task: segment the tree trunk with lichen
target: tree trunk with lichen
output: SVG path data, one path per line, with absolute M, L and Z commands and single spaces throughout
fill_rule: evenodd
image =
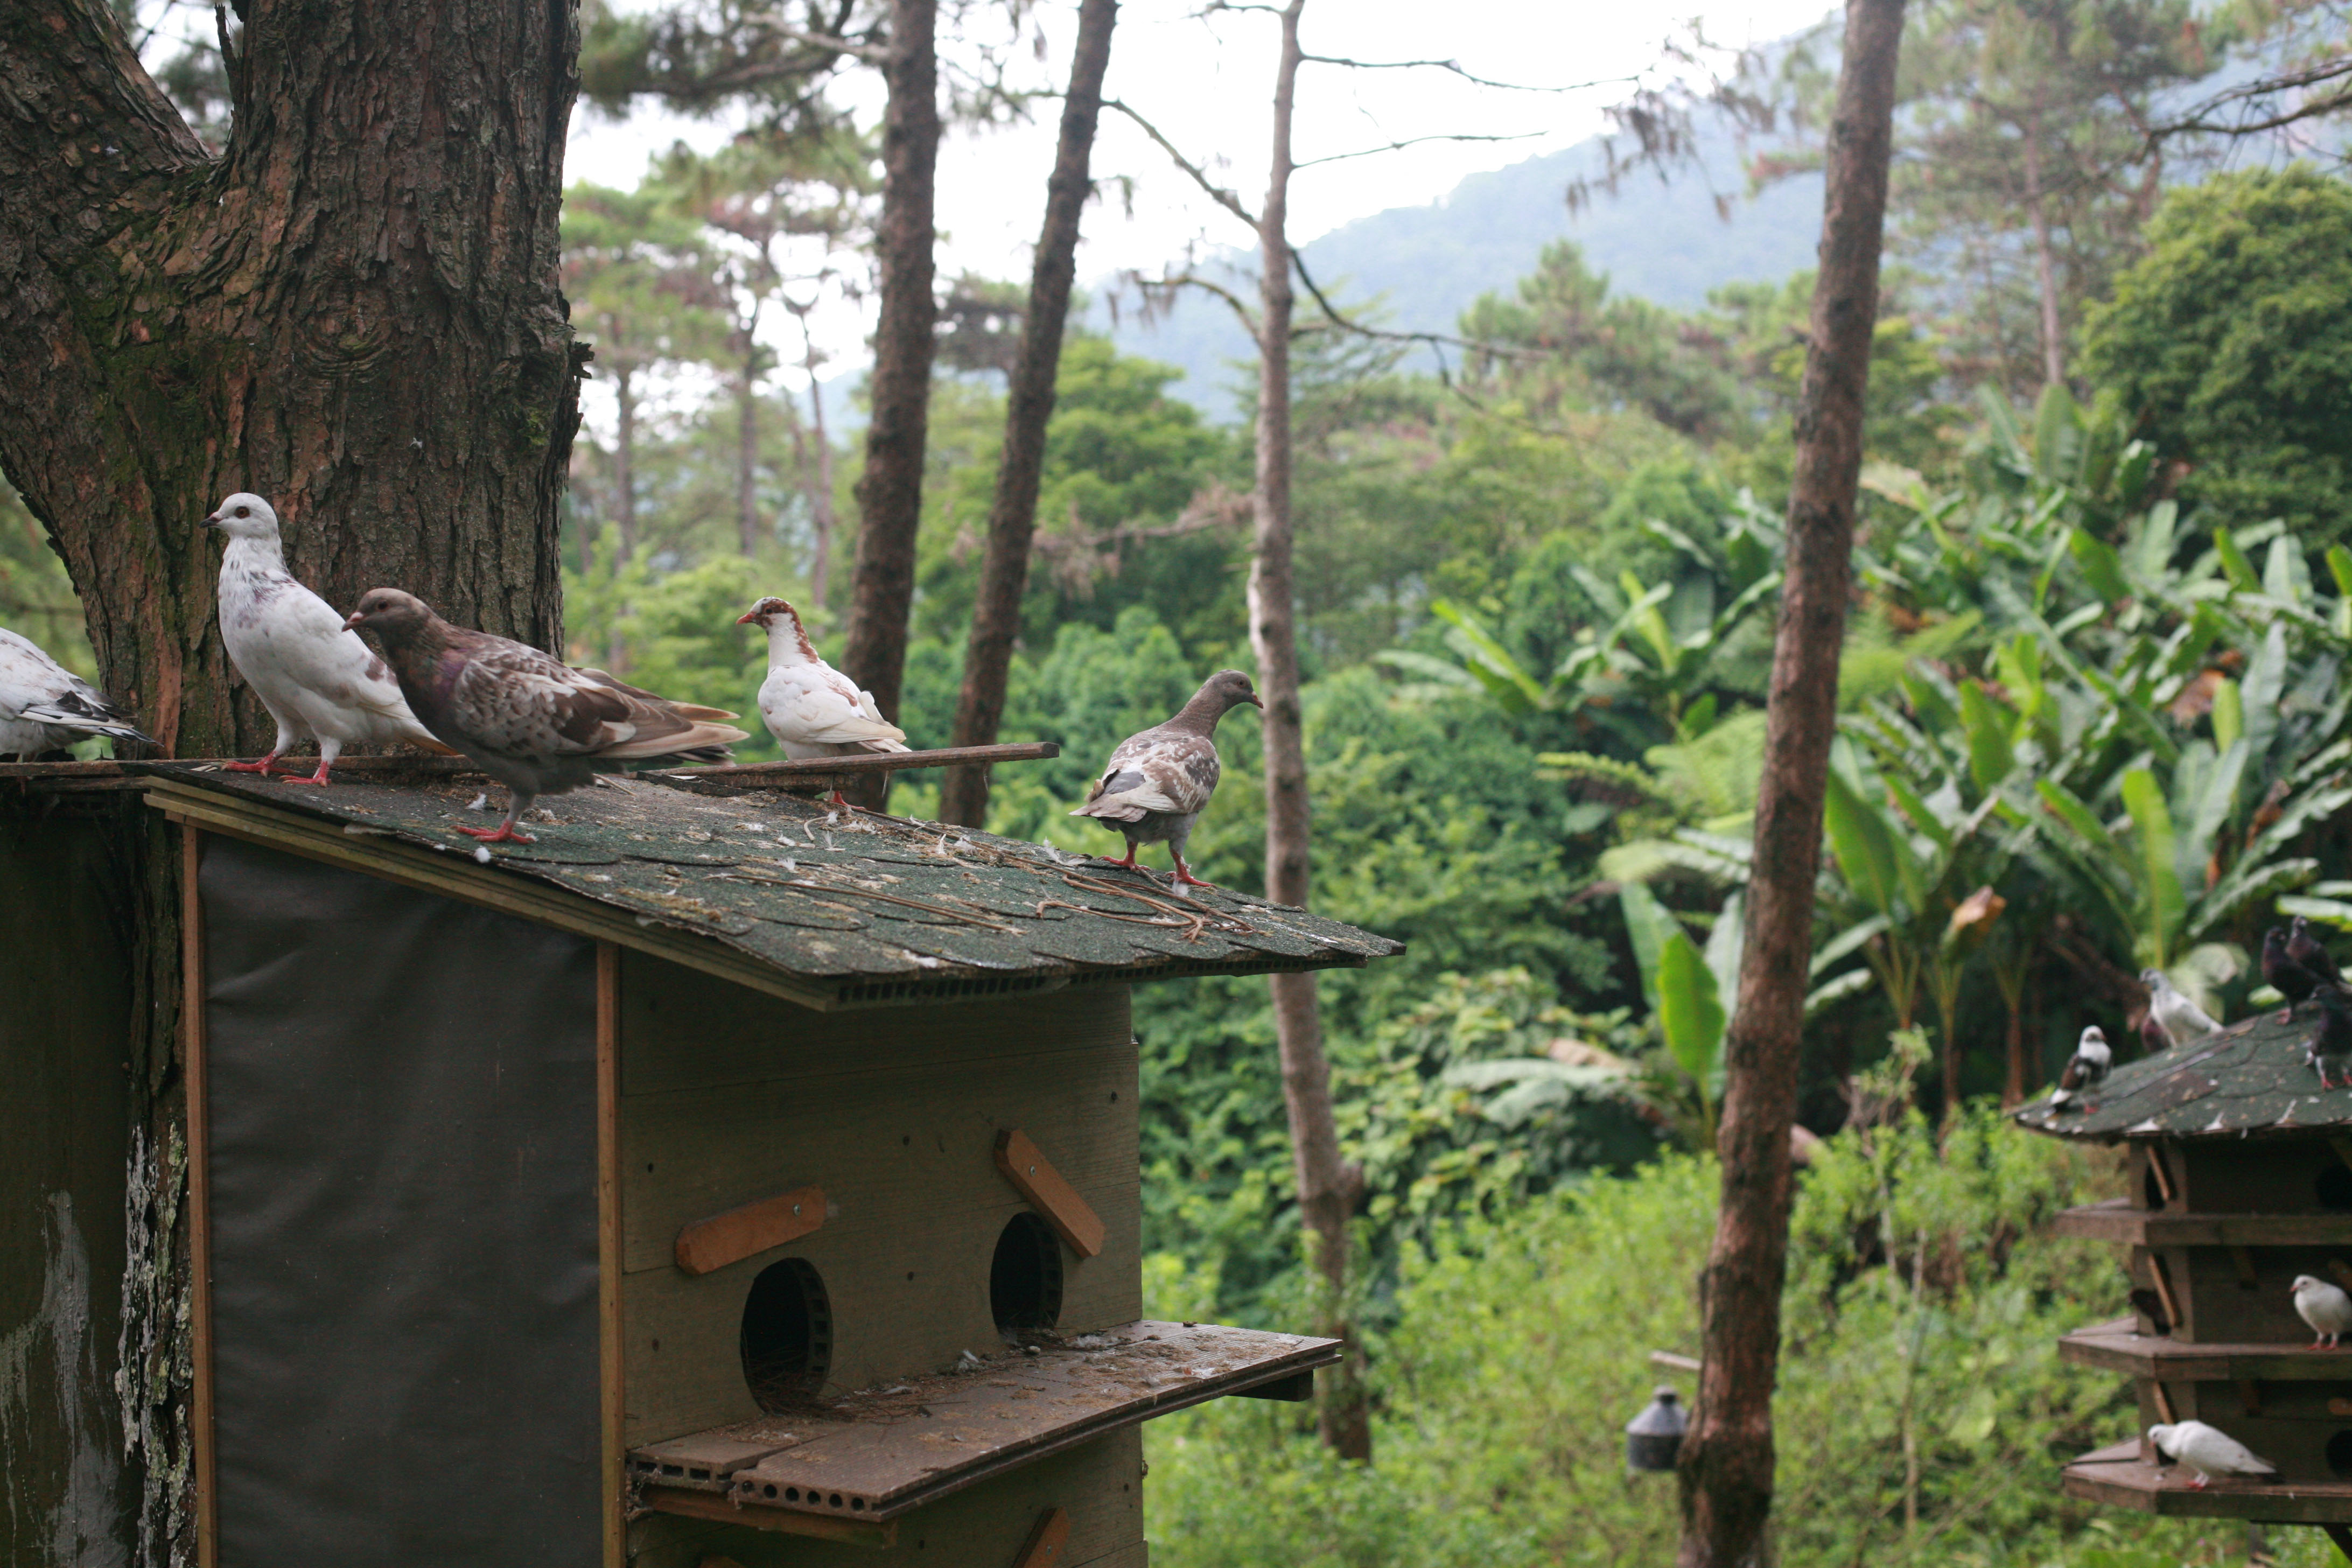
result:
M 1749 1568 L 1765 1561 L 1776 1464 L 1772 1420 L 1792 1183 L 1790 1147 L 1830 747 L 1835 730 L 1837 668 L 1846 616 L 1868 366 L 1874 324 L 1903 0 L 1853 0 L 1848 5 L 1837 101 L 1830 131 L 1824 217 L 1806 361 L 1795 420 L 1796 457 L 1788 516 L 1788 559 L 1776 637 L 1736 1015 L 1726 1039 L 1727 1089 L 1717 1143 L 1721 1179 L 1720 1214 L 1701 1287 L 1703 1361 L 1696 1405 L 1679 1460 L 1683 1524 L 1677 1568 Z
M 103 683 L 174 756 L 259 753 L 275 728 L 228 670 L 213 613 L 220 543 L 195 524 L 229 491 L 263 493 L 285 519 L 289 564 L 333 605 L 380 584 L 414 590 L 454 621 L 561 648 L 558 511 L 574 426 L 579 363 L 558 279 L 562 158 L 576 79 L 577 17 L 571 0 L 380 0 L 362 7 L 304 0 L 247 0 L 242 44 L 230 64 L 236 121 L 225 152 L 210 154 L 145 74 L 106 0 L 9 0 L 0 12 L 0 353 L 19 373 L 0 378 L 0 466 L 47 532 L 79 591 Z M 138 1037 L 124 1043 L 134 1130 L 122 1344 L 126 1444 L 142 1494 L 119 1554 L 144 1566 L 194 1561 L 188 1489 L 184 1123 L 177 1037 L 177 858 L 172 834 L 143 808 L 118 823 L 125 904 L 140 908 Z
M 1038 245 L 1017 363 L 1009 379 L 1005 438 L 991 509 L 979 590 L 951 737 L 953 746 L 989 745 L 998 739 L 1013 646 L 1018 636 L 1045 454 L 1084 205 L 1091 191 L 1090 160 L 1117 11 L 1117 0 L 1082 0 L 1069 90 L 1065 96 L 1055 165 L 1049 180 L 1047 207 Z M 948 769 L 942 790 L 940 821 L 984 827 L 991 773 L 983 765 Z

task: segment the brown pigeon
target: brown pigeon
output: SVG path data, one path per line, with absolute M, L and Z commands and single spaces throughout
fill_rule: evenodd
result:
M 417 598 L 398 590 L 376 587 L 363 595 L 347 626 L 376 636 L 412 712 L 438 739 L 462 752 L 512 792 L 509 811 L 499 829 L 459 829 L 486 842 L 533 841 L 515 825 L 535 796 L 574 790 L 591 782 L 596 762 L 676 755 L 710 761 L 724 760 L 727 743 L 747 738 L 747 732 L 719 721 L 736 717 L 724 710 L 669 702 L 595 669 L 575 668 L 529 645 L 446 623 Z
M 1070 814 L 1099 818 L 1123 833 L 1129 851 L 1119 865 L 1133 868 L 1139 844 L 1166 841 L 1171 847 L 1178 886 L 1212 887 L 1192 875 L 1181 853 L 1194 823 L 1209 803 L 1220 777 L 1220 763 L 1213 741 L 1214 727 L 1224 712 L 1243 702 L 1263 708 L 1247 675 L 1228 668 L 1213 674 L 1175 716 L 1161 724 L 1132 735 L 1115 749 L 1102 774 L 1090 786 L 1086 804 Z

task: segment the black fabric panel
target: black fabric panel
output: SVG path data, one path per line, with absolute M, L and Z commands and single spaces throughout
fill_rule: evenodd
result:
M 206 920 L 215 1359 L 221 1568 L 383 1568 L 527 1563 L 593 1568 L 600 1553 L 593 945 L 584 940 L 375 879 L 211 836 L 200 879 Z

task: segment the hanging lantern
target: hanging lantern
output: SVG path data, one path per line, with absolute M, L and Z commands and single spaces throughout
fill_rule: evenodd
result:
M 1657 1387 L 1653 1401 L 1626 1426 L 1628 1468 L 1637 1472 L 1669 1472 L 1675 1469 L 1680 1442 L 1687 1426 L 1688 1416 L 1673 1387 Z

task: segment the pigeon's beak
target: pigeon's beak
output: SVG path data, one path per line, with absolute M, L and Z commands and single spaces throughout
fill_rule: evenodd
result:
M 740 616 L 735 624 L 740 626 L 759 623 L 761 619 L 761 612 L 752 610 Z
M 344 626 L 347 630 L 357 630 L 363 625 L 365 618 L 364 612 L 355 611 L 345 620 Z
M 1254 692 L 1248 695 L 1247 700 L 1252 705 L 1263 710 L 1265 706 L 1261 698 Z
M 208 516 L 202 520 L 198 526 L 202 527 L 215 528 L 221 527 L 221 520 L 216 513 Z

